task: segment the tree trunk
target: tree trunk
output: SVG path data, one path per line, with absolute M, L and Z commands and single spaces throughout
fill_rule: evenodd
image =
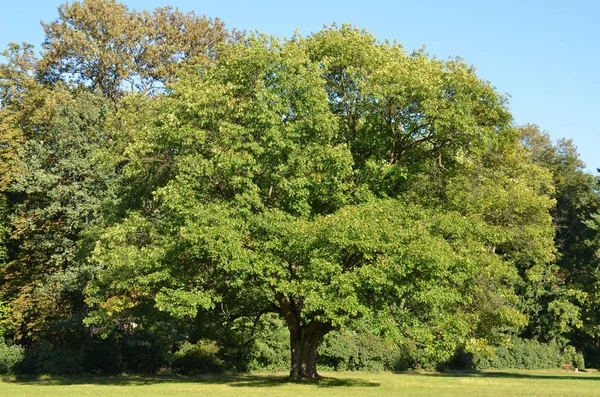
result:
M 320 379 L 317 370 L 318 346 L 321 339 L 325 332 L 323 324 L 317 321 L 313 321 L 306 326 L 298 328 L 290 331 L 291 362 L 290 371 L 290 377 L 297 378 L 310 378 L 316 380 Z
M 288 299 L 279 293 L 278 298 L 283 315 L 290 333 L 291 362 L 290 369 L 290 377 L 295 378 L 310 378 L 316 380 L 320 378 L 317 372 L 317 368 L 318 346 L 323 336 L 333 328 L 330 325 L 319 321 L 314 320 L 308 323 L 303 319 L 300 313 L 299 305 L 291 299 Z

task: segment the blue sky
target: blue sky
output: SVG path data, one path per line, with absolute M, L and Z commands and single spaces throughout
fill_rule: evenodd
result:
M 477 68 L 479 77 L 491 81 L 498 91 L 511 95 L 510 107 L 517 123 L 536 123 L 555 139 L 565 137 L 573 139 L 590 171 L 600 167 L 600 156 L 596 153 L 600 146 L 600 102 L 600 0 L 562 0 L 444 1 L 440 0 L 406 1 L 322 1 L 307 0 L 300 2 L 223 0 L 217 1 L 183 0 L 120 0 L 131 8 L 146 9 L 169 5 L 188 11 L 220 18 L 230 27 L 246 30 L 257 30 L 280 37 L 292 35 L 296 29 L 306 35 L 319 30 L 325 24 L 348 22 L 367 29 L 380 39 L 396 39 L 410 50 L 426 45 L 428 53 L 443 59 L 458 55 Z M 49 22 L 57 17 L 56 8 L 63 0 L 4 1 L 0 22 L 0 48 L 5 48 L 8 43 L 26 41 L 38 46 L 43 39 L 43 31 L 39 24 L 41 20 Z

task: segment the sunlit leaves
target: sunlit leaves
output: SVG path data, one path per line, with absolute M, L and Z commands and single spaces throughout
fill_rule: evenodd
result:
M 398 340 L 430 344 L 428 355 L 447 356 L 472 333 L 495 340 L 500 330 L 517 330 L 525 324 L 524 316 L 513 308 L 517 300 L 512 288 L 519 277 L 513 263 L 494 251 L 493 244 L 506 241 L 505 221 L 512 219 L 516 231 L 524 222 L 520 217 L 537 204 L 531 224 L 544 219 L 550 201 L 538 202 L 538 183 L 527 180 L 515 188 L 523 211 L 507 210 L 506 219 L 494 221 L 495 208 L 509 204 L 509 199 L 474 195 L 479 162 L 505 134 L 514 145 L 519 143 L 508 131 L 508 116 L 502 98 L 459 60 L 443 62 L 419 53 L 408 55 L 398 46 L 377 42 L 370 34 L 347 27 L 326 29 L 309 38 L 297 37 L 283 41 L 253 34 L 243 43 L 219 48 L 216 63 L 182 73 L 167 98 L 141 102 L 140 110 L 124 117 L 135 132 L 125 152 L 126 164 L 123 171 L 130 185 L 152 187 L 153 194 L 123 222 L 107 229 L 94 252 L 94 261 L 103 269 L 88 290 L 88 302 L 99 306 L 99 314 L 114 318 L 136 315 L 136 309 L 154 301 L 155 308 L 179 318 L 189 318 L 214 305 L 227 305 L 229 315 L 242 316 L 274 310 L 301 324 L 320 323 L 332 327 L 348 326 L 358 318 L 378 318 Z M 438 170 L 447 181 L 444 193 L 457 203 L 465 200 L 458 186 L 467 184 L 468 207 L 426 206 L 422 204 L 440 203 L 439 190 L 425 191 L 417 201 L 415 181 L 428 180 L 430 168 Z M 509 187 L 510 172 L 503 168 L 497 171 Z M 143 285 L 145 293 L 134 300 L 131 290 Z M 495 172 L 485 164 L 483 174 Z
M 152 93 L 165 88 L 164 84 L 173 80 L 178 69 L 183 65 L 203 65 L 213 58 L 216 44 L 231 40 L 235 41 L 241 36 L 239 32 L 228 32 L 220 20 L 197 16 L 193 13 L 185 14 L 171 7 L 157 8 L 154 12 L 130 10 L 124 5 L 112 0 L 87 0 L 63 5 L 58 8 L 59 18 L 51 23 L 42 23 L 46 36 L 43 55 L 37 70 L 42 79 L 53 82 L 60 79 L 84 84 L 101 91 L 110 99 L 116 100 L 125 92 L 137 92 Z

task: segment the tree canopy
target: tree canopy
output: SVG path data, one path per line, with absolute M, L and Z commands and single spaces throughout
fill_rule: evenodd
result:
M 149 93 L 164 87 L 164 83 L 174 78 L 182 64 L 195 65 L 204 64 L 214 57 L 215 47 L 218 43 L 238 40 L 242 34 L 236 31 L 228 31 L 220 20 L 197 16 L 193 12 L 186 14 L 170 7 L 158 8 L 152 12 L 131 10 L 114 0 L 85 0 L 81 2 L 66 3 L 58 8 L 59 18 L 51 23 L 42 23 L 45 33 L 43 48 L 44 54 L 38 66 L 41 78 L 48 81 L 65 79 L 84 84 L 100 91 L 110 99 L 115 99 L 125 91 L 138 91 Z
M 420 335 L 424 344 L 440 341 L 429 349 L 443 356 L 477 330 L 495 331 L 524 323 L 524 319 L 514 307 L 511 288 L 517 276 L 515 265 L 522 255 L 528 267 L 544 264 L 545 259 L 530 255 L 513 240 L 524 241 L 522 233 L 510 229 L 529 225 L 528 245 L 551 245 L 551 233 L 537 237 L 535 229 L 551 226 L 546 212 L 552 203 L 524 169 L 523 182 L 514 189 L 523 196 L 521 209 L 496 201 L 491 206 L 504 206 L 504 219 L 497 219 L 496 209 L 468 210 L 461 214 L 423 200 L 417 204 L 405 204 L 421 178 L 434 171 L 446 177 L 468 176 L 466 161 L 475 161 L 508 139 L 516 146 L 519 137 L 512 132 L 502 98 L 460 61 L 441 62 L 422 53 L 406 54 L 400 46 L 377 42 L 371 35 L 349 26 L 329 28 L 308 38 L 296 37 L 283 42 L 263 36 L 250 36 L 246 42 L 223 48 L 213 65 L 186 73 L 173 86 L 171 95 L 150 104 L 149 116 L 127 150 L 130 157 L 125 171 L 131 179 L 148 178 L 143 184 L 157 187 L 147 205 L 104 233 L 93 257 L 103 269 L 93 290 L 102 294 L 92 299 L 108 317 L 130 315 L 137 305 L 153 301 L 156 308 L 178 316 L 196 316 L 199 311 L 223 304 L 240 316 L 273 311 L 282 315 L 291 334 L 292 358 L 291 376 L 316 376 L 316 348 L 323 334 L 363 315 L 387 315 L 405 333 Z M 490 306 L 476 304 L 492 293 L 506 296 Z M 496 240 L 510 246 L 502 258 L 489 245 Z M 479 315 L 505 319 L 491 326 L 480 324 Z M 156 166 L 166 169 L 161 176 L 147 174 L 148 165 Z M 451 189 L 439 186 L 440 194 L 451 194 Z M 501 176 L 510 171 L 494 169 Z M 478 206 L 488 205 L 474 197 Z M 521 212 L 533 214 L 527 220 Z

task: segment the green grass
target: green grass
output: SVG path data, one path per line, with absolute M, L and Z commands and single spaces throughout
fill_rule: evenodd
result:
M 319 382 L 291 382 L 282 374 L 259 374 L 232 376 L 172 377 L 133 377 L 129 376 L 111 377 L 71 377 L 67 378 L 53 377 L 25 378 L 16 376 L 4 377 L 0 382 L 0 396 L 121 396 L 134 397 L 206 396 L 210 397 L 229 396 L 286 396 L 291 397 L 308 396 L 312 397 L 325 396 L 459 396 L 463 397 L 476 396 L 600 396 L 600 373 L 593 371 L 576 373 L 557 370 L 549 371 L 490 371 L 473 373 L 321 373 L 325 378 Z

